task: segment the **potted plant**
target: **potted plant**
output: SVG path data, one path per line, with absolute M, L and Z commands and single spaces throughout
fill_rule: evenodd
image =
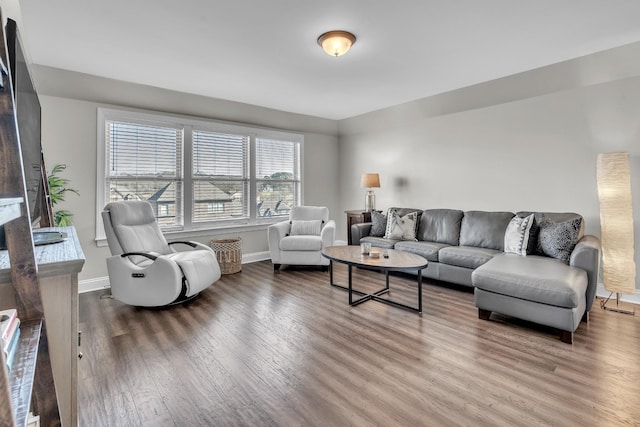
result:
M 65 195 L 68 191 L 79 195 L 79 192 L 75 189 L 67 187 L 69 180 L 58 175 L 68 167 L 64 164 L 56 164 L 50 172 L 47 178 L 48 188 L 49 186 L 49 196 L 52 207 L 65 199 Z M 54 226 L 70 226 L 72 223 L 71 219 L 73 215 L 69 210 L 58 210 L 54 212 Z

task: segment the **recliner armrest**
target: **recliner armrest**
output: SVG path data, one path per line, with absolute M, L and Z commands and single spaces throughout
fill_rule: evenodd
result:
M 372 226 L 372 222 L 353 224 L 350 231 L 351 233 L 351 240 L 353 245 L 359 245 L 362 238 L 369 236 Z
M 199 242 L 193 241 L 174 241 L 172 242 L 168 242 L 169 246 L 176 244 L 183 244 L 189 246 L 195 250 L 197 249 L 206 250 L 210 251 L 215 253 L 212 248 L 206 245 Z
M 590 235 L 584 235 L 576 245 L 571 255 L 569 265 L 584 269 L 587 272 L 588 282 L 586 294 L 586 310 L 590 311 L 596 292 L 597 282 L 600 266 L 601 241 L 596 236 Z

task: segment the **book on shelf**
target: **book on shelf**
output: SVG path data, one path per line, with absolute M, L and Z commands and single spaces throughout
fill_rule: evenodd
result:
M 17 318 L 17 309 L 9 309 L 7 310 L 0 310 L 0 338 L 4 341 L 8 336 L 9 328 L 15 318 Z
M 6 333 L 0 341 L 2 348 L 5 353 L 5 357 L 7 354 L 7 350 L 11 342 L 14 335 L 19 328 L 20 323 L 20 319 L 17 317 L 15 317 L 8 326 Z
M 8 351 L 6 358 L 6 363 L 8 371 L 11 372 L 15 359 L 15 358 L 19 344 L 20 329 L 18 328 L 13 337 L 11 341 L 9 346 Z

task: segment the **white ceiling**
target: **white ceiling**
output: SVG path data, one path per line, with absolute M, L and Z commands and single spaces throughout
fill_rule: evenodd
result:
M 24 40 L 33 63 L 121 80 L 331 119 L 341 119 L 569 59 L 640 40 L 640 0 L 394 0 L 180 0 L 20 0 Z M 322 32 L 335 29 L 349 30 L 358 37 L 350 52 L 339 58 L 329 57 L 315 42 Z

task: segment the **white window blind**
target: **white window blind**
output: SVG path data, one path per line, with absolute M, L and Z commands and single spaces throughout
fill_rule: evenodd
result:
M 146 200 L 150 202 L 161 226 L 172 227 L 183 225 L 182 192 L 183 179 L 182 166 L 182 129 L 148 124 L 131 123 L 119 121 L 105 121 L 105 155 L 108 159 L 104 192 L 109 202 L 124 200 Z
M 248 205 L 249 195 L 250 172 L 249 163 L 249 150 L 250 138 L 246 135 L 237 135 L 193 130 L 193 222 L 201 222 L 245 219 L 249 219 L 249 209 Z
M 273 216 L 288 216 L 290 208 L 300 204 L 300 189 L 301 185 L 299 165 L 299 143 L 296 142 L 262 138 L 256 138 L 256 190 L 258 197 L 258 216 L 266 217 Z

